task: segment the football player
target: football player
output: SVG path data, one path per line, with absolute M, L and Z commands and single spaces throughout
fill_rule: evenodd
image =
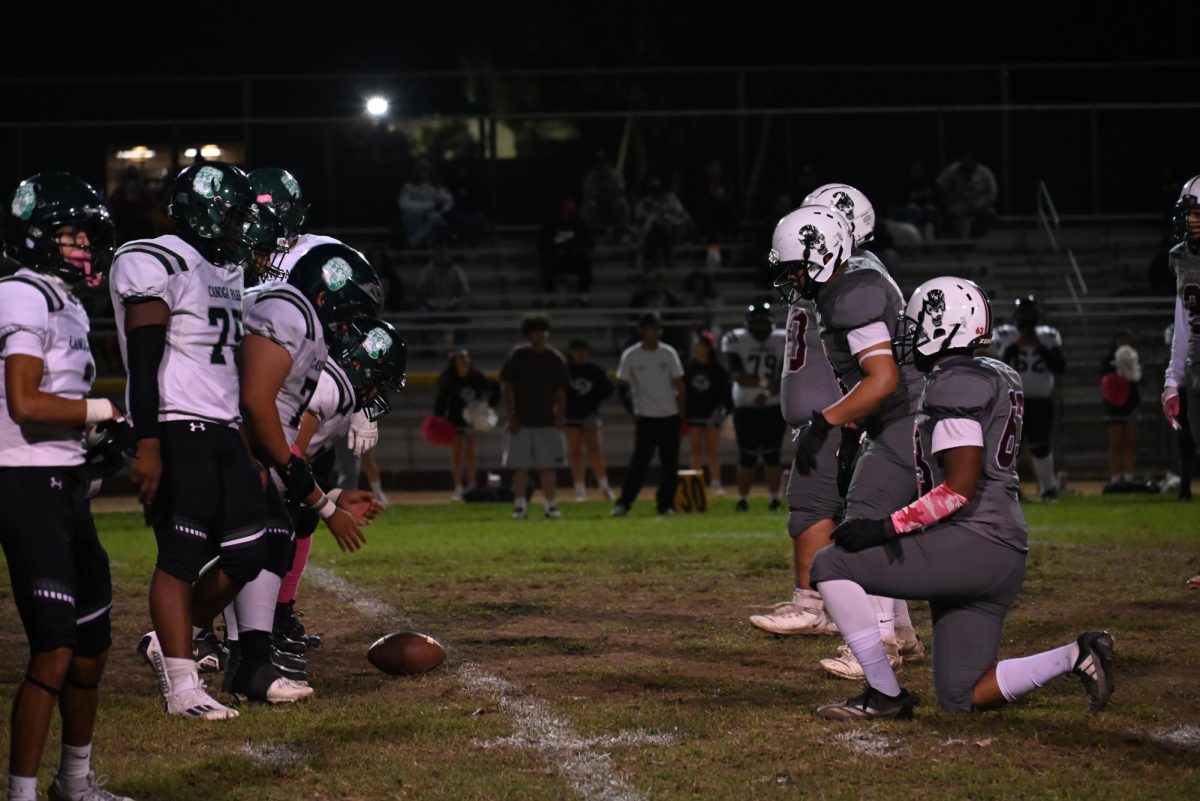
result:
M 18 266 L 13 275 L 0 279 L 0 490 L 6 513 L 0 517 L 0 541 L 6 557 L 15 603 L 27 637 L 31 656 L 12 703 L 7 798 L 22 801 L 36 800 L 38 767 L 56 703 L 62 718 L 62 758 L 48 797 L 57 801 L 81 799 L 121 800 L 102 788 L 90 763 L 100 684 L 111 642 L 112 591 L 108 557 L 97 536 L 89 504 L 83 438 L 84 428 L 119 416 L 120 412 L 109 400 L 88 397 L 96 371 L 89 347 L 89 319 L 75 292 L 98 287 L 113 256 L 114 227 L 108 210 L 96 190 L 74 175 L 45 172 L 21 182 L 0 213 L 3 254 Z
M 830 536 L 841 516 L 843 490 L 838 483 L 839 450 L 856 450 L 860 431 L 846 427 L 847 437 L 827 439 L 818 455 L 816 468 L 806 476 L 794 469 L 790 472 L 787 489 L 789 514 L 787 527 L 793 546 L 794 588 L 792 601 L 776 604 L 769 613 L 750 616 L 751 624 L 762 630 L 779 635 L 812 634 L 836 634 L 836 628 L 825 614 L 822 601 L 809 582 L 809 568 L 816 553 L 830 543 Z M 795 298 L 788 308 L 786 331 L 787 345 L 782 371 L 780 396 L 783 418 L 790 426 L 801 427 L 811 420 L 813 412 L 825 409 L 842 395 L 842 389 L 829 361 L 823 354 L 815 307 L 810 300 Z M 788 243 L 778 242 L 778 248 L 787 249 Z
M 853 424 L 864 431 L 864 441 L 846 490 L 845 516 L 875 516 L 913 500 L 917 489 L 912 467 L 912 422 L 919 398 L 921 378 L 912 367 L 897 366 L 891 351 L 892 328 L 904 306 L 903 295 L 881 262 L 863 247 L 873 236 L 874 214 L 866 197 L 847 185 L 835 184 L 819 188 L 806 199 L 819 202 L 801 207 L 780 220 L 772 242 L 780 244 L 771 260 L 784 269 L 776 283 L 793 299 L 796 295 L 814 301 L 824 351 L 847 392 L 824 410 L 814 410 L 810 423 L 799 430 L 794 467 L 803 476 L 820 467 L 820 452 L 833 428 Z M 898 667 L 902 658 L 920 659 L 924 649 L 914 631 L 905 601 L 876 597 L 878 620 L 892 663 Z M 862 670 L 849 650 L 841 650 L 839 657 L 822 660 L 821 665 L 830 674 L 846 679 L 861 679 Z
M 1025 435 L 1043 500 L 1049 502 L 1057 500 L 1057 482 L 1051 446 L 1054 415 L 1054 390 L 1057 377 L 1065 371 L 1066 363 L 1061 349 L 1062 337 L 1057 328 L 1040 324 L 1040 311 L 1036 298 L 1031 295 L 1018 299 L 1014 303 L 1013 324 L 1000 325 L 994 333 L 994 348 L 1005 362 L 1021 376 L 1026 396 L 1026 418 Z
M 1113 638 L 1105 631 L 1089 631 L 1061 647 L 1028 657 L 996 661 L 1004 619 L 1023 582 L 1027 550 L 1027 526 L 1019 503 L 1017 467 L 1024 403 L 1020 375 L 1000 361 L 973 355 L 990 341 L 990 307 L 982 291 L 968 280 L 947 277 L 930 280 L 917 289 L 907 305 L 905 325 L 897 339 L 897 362 L 911 363 L 927 375 L 913 439 L 921 497 L 880 517 L 849 516 L 833 533 L 835 546 L 817 554 L 810 573 L 845 641 L 866 673 L 865 692 L 843 703 L 820 707 L 817 714 L 828 720 L 912 717 L 913 697 L 899 685 L 886 656 L 869 593 L 929 600 L 934 624 L 934 684 L 939 703 L 946 709 L 961 711 L 990 709 L 1012 702 L 1060 675 L 1073 674 L 1081 678 L 1093 712 L 1104 708 L 1114 691 Z
M 733 388 L 732 393 L 734 407 L 733 418 L 739 454 L 739 465 L 737 474 L 738 498 L 735 510 L 740 512 L 749 511 L 748 498 L 757 464 L 761 459 L 770 496 L 768 508 L 772 511 L 780 509 L 780 455 L 784 430 L 784 422 L 779 405 L 780 380 L 786 345 L 786 332 L 775 327 L 773 311 L 770 303 L 751 304 L 746 313 L 746 326 L 729 332 L 721 339 L 721 351 L 726 357 Z
M 352 492 L 333 502 L 316 484 L 309 464 L 293 446 L 302 416 L 319 381 L 331 346 L 339 351 L 349 345 L 348 335 L 356 318 L 372 320 L 382 307 L 382 287 L 373 269 L 358 252 L 342 244 L 322 244 L 309 250 L 297 261 L 284 283 L 269 284 L 247 294 L 244 321 L 246 334 L 239 351 L 240 392 L 251 446 L 263 466 L 273 470 L 273 480 L 266 484 L 268 559 L 259 575 L 240 590 L 233 604 L 238 636 L 230 645 L 230 657 L 222 688 L 240 697 L 272 703 L 290 702 L 310 696 L 313 689 L 283 676 L 272 657 L 270 640 L 282 579 L 293 564 L 294 530 L 280 490 L 285 490 L 289 501 L 312 511 L 325 521 L 343 551 L 355 551 L 366 541 L 358 524 L 363 518 Z
M 120 349 L 128 375 L 127 398 L 137 444 L 130 474 L 157 540 L 158 556 L 150 588 L 150 607 L 154 630 L 143 641 L 143 650 L 158 676 L 168 714 L 211 720 L 237 717 L 237 712 L 215 701 L 200 684 L 193 656 L 193 638 L 246 582 L 256 578 L 266 559 L 265 508 L 257 472 L 239 430 L 238 378 L 235 353 L 242 336 L 243 270 L 254 248 L 271 247 L 274 240 L 269 211 L 257 206 L 246 174 L 234 165 L 208 161 L 181 170 L 173 187 L 169 212 L 179 225 L 179 234 L 126 243 L 116 252 L 110 288 L 117 324 Z M 201 578 L 201 569 L 216 556 L 216 565 Z
M 1170 360 L 1166 372 L 1162 397 L 1163 414 L 1173 429 L 1180 430 L 1180 393 L 1186 397 L 1187 419 L 1194 443 L 1200 443 L 1200 174 L 1188 180 L 1184 185 L 1176 205 L 1173 221 L 1176 241 L 1169 254 L 1169 260 L 1176 277 L 1177 294 L 1175 308 Z M 1188 581 L 1191 588 L 1200 588 L 1200 574 Z

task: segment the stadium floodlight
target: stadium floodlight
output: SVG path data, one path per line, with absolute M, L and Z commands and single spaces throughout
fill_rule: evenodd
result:
M 367 115 L 373 118 L 381 118 L 387 115 L 389 110 L 390 104 L 387 98 L 376 95 L 368 98 L 366 102 L 366 111 Z

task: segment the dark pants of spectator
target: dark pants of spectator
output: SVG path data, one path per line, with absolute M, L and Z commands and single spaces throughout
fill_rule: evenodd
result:
M 592 266 L 591 259 L 544 259 L 541 264 L 542 279 L 544 291 L 548 294 L 553 294 L 556 289 L 557 276 L 573 273 L 577 276 L 577 290 L 579 294 L 587 294 L 590 290 L 592 279 Z
M 662 418 L 637 417 L 634 450 L 625 478 L 621 495 L 617 503 L 627 509 L 631 508 L 641 489 L 654 451 L 658 450 L 662 473 L 657 494 L 657 509 L 660 513 L 673 508 L 677 479 L 681 422 L 680 415 Z
M 1179 469 L 1180 479 L 1179 498 L 1191 499 L 1191 488 L 1193 469 L 1196 455 L 1197 443 L 1192 434 L 1190 423 L 1187 392 L 1180 392 L 1180 412 L 1177 418 L 1180 428 L 1176 433 L 1179 450 Z

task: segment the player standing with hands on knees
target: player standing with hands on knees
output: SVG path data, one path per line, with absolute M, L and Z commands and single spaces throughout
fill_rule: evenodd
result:
M 913 438 L 920 493 L 918 500 L 878 517 L 848 517 L 833 533 L 834 546 L 816 555 L 810 575 L 845 641 L 865 671 L 865 692 L 843 703 L 820 707 L 817 714 L 828 720 L 912 717 L 913 697 L 898 684 L 876 622 L 875 607 L 867 593 L 929 601 L 934 624 L 934 685 L 940 705 L 955 712 L 991 709 L 1020 698 L 1061 675 L 1074 674 L 1082 680 L 1091 712 L 1104 709 L 1114 690 L 1113 639 L 1107 631 L 1088 631 L 1071 643 L 1028 657 L 996 661 L 1004 619 L 1022 586 L 1027 550 L 1027 526 L 1019 503 L 1017 467 L 1024 403 L 1020 375 L 998 360 L 973 355 L 991 342 L 991 312 L 985 294 L 969 280 L 947 277 L 930 280 L 915 291 L 906 308 L 904 328 L 897 337 L 897 362 L 911 364 L 927 375 Z
M 38 768 L 56 703 L 62 717 L 62 758 L 48 797 L 57 801 L 122 801 L 102 787 L 90 763 L 101 680 L 111 642 L 112 591 L 108 557 L 99 540 L 87 498 L 88 483 L 83 473 L 83 429 L 121 415 L 109 400 L 88 398 L 96 372 L 88 344 L 89 320 L 74 290 L 98 287 L 113 256 L 114 227 L 107 208 L 94 188 L 69 173 L 46 173 L 23 180 L 0 213 L 3 254 L 19 267 L 13 275 L 0 279 L 0 497 L 7 511 L 0 519 L 0 536 L 12 584 L 12 592 L 30 647 L 30 660 L 13 699 L 9 750 L 7 798 L 16 801 L 36 801 Z

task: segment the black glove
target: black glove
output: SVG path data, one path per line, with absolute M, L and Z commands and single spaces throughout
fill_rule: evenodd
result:
M 308 497 L 316 487 L 316 483 L 308 463 L 302 458 L 293 454 L 285 465 L 276 465 L 276 470 L 286 489 L 289 497 L 294 503 L 303 505 Z
M 896 535 L 890 518 L 879 519 L 855 518 L 844 521 L 836 528 L 832 535 L 832 539 L 835 544 L 847 551 L 854 552 L 884 544 L 888 540 Z
M 863 431 L 846 427 L 842 429 L 841 440 L 837 454 L 837 483 L 839 495 L 844 498 L 847 494 L 852 477 L 856 459 L 859 449 Z
M 814 411 L 810 423 L 801 429 L 796 441 L 796 452 L 794 460 L 795 469 L 802 475 L 809 475 L 816 466 L 816 455 L 832 428 L 820 411 Z

